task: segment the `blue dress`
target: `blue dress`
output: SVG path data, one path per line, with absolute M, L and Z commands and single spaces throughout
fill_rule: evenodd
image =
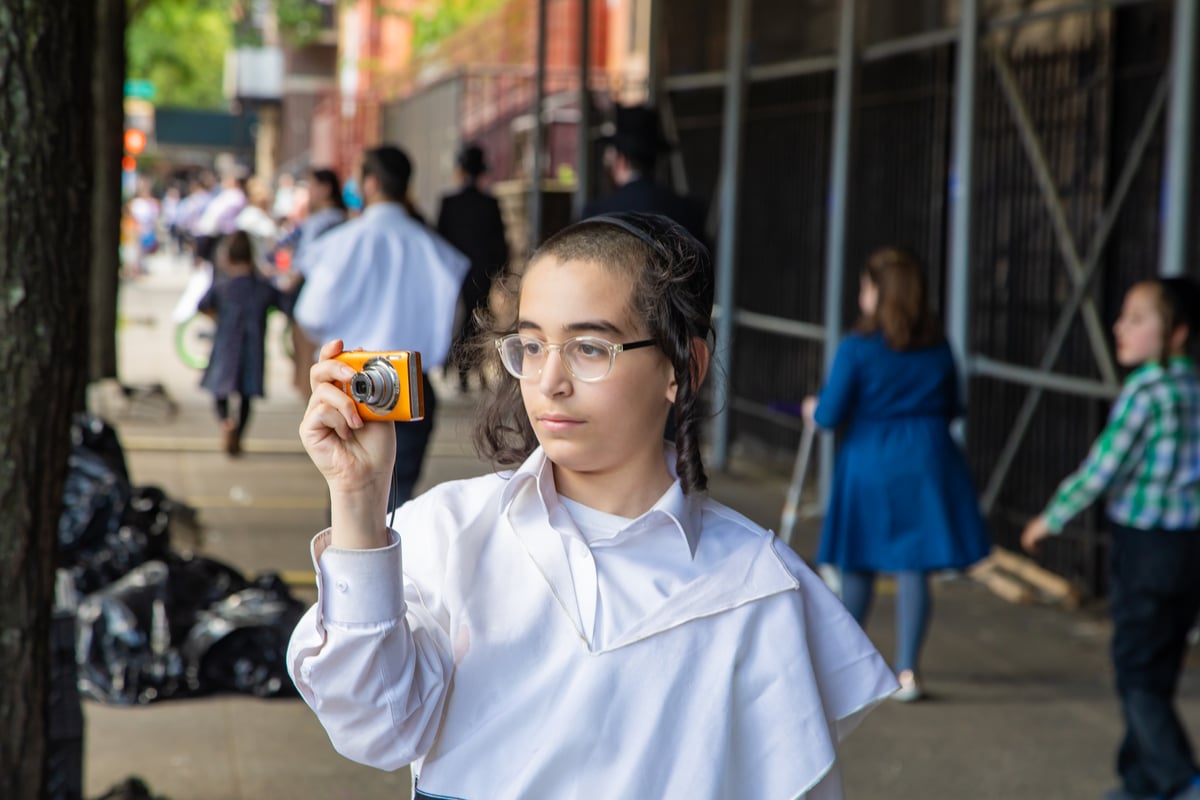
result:
M 823 525 L 817 561 L 852 571 L 925 571 L 966 567 L 987 555 L 991 545 L 964 454 L 949 433 L 949 423 L 961 412 L 954 359 L 947 343 L 906 351 L 890 349 L 881 334 L 852 334 L 840 344 L 827 384 L 820 393 L 815 419 L 822 428 L 839 429 L 842 437 L 836 460 L 832 491 Z

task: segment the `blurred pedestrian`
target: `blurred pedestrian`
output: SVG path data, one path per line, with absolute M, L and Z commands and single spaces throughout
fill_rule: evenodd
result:
M 610 212 L 630 211 L 662 214 L 682 225 L 700 242 L 706 243 L 704 209 L 696 200 L 679 195 L 671 189 L 657 183 L 655 174 L 659 155 L 669 149 L 669 144 L 661 132 L 657 111 L 648 105 L 628 106 L 616 105 L 615 110 L 615 129 L 613 134 L 600 140 L 604 147 L 604 161 L 616 190 L 606 196 L 590 203 L 583 209 L 582 218 Z
M 312 171 L 307 179 L 307 214 L 299 223 L 280 243 L 280 247 L 291 248 L 290 268 L 283 278 L 282 288 L 294 298 L 298 298 L 303 288 L 309 260 L 314 250 L 314 244 L 320 237 L 345 221 L 347 212 L 342 195 L 339 178 L 333 170 L 320 168 Z M 299 325 L 292 325 L 294 373 L 294 385 L 306 401 L 311 392 L 309 373 L 316 358 L 317 344 L 309 339 Z
M 160 219 L 171 246 L 172 255 L 182 253 L 182 239 L 178 231 L 178 218 L 179 208 L 182 201 L 179 185 L 173 181 L 165 191 L 161 203 L 161 210 Z
M 270 191 L 266 183 L 255 177 L 250 177 L 245 184 L 246 203 L 234 218 L 234 225 L 237 230 L 246 232 L 251 238 L 258 270 L 266 277 L 273 277 L 275 273 L 273 261 L 273 253 L 279 233 L 279 229 L 270 212 L 272 201 Z
M 457 366 L 460 389 L 465 392 L 469 387 L 469 370 L 465 359 L 457 356 L 477 332 L 476 313 L 486 306 L 493 278 L 507 266 L 508 246 L 498 200 L 480 187 L 480 179 L 488 170 L 484 152 L 478 144 L 469 144 L 462 149 L 457 158 L 458 179 L 462 186 L 458 192 L 442 197 L 437 226 L 439 234 L 470 259 L 471 267 L 463 284 L 459 303 L 461 320 L 452 349 L 450 367 Z
M 991 546 L 966 460 L 950 433 L 949 424 L 962 413 L 954 357 L 934 316 L 928 311 L 922 267 L 915 256 L 902 248 L 886 247 L 871 253 L 860 279 L 859 306 L 862 315 L 855 331 L 841 342 L 820 396 L 806 399 L 802 411 L 809 422 L 841 433 L 832 490 L 821 533 L 817 563 L 838 568 L 842 599 L 856 620 L 866 627 L 877 573 L 893 573 L 897 582 L 895 667 L 901 687 L 893 699 L 910 702 L 923 696 L 919 660 L 932 612 L 930 573 L 963 568 L 985 557 Z
M 397 511 L 392 521 L 383 513 L 392 443 L 389 428 L 360 418 L 340 386 L 354 371 L 337 359 L 342 343 L 328 343 L 312 372 L 314 392 L 300 429 L 302 443 L 329 486 L 333 523 L 310 544 L 321 599 L 298 623 L 288 646 L 288 671 L 340 754 L 387 771 L 412 763 L 417 798 L 494 798 L 540 800 L 603 797 L 663 800 L 835 800 L 843 796 L 840 742 L 896 684 L 882 658 L 834 597 L 780 539 L 709 497 L 701 450 L 702 386 L 710 362 L 713 276 L 706 250 L 680 226 L 656 214 L 617 214 L 586 220 L 558 232 L 540 247 L 518 279 L 499 282 L 511 312 L 489 321 L 477 351 L 505 380 L 488 388 L 474 431 L 477 450 L 500 473 L 440 484 Z M 679 447 L 660 438 L 670 408 L 679 418 Z
M 151 181 L 147 178 L 142 177 L 138 179 L 136 196 L 129 202 L 129 210 L 137 229 L 137 241 L 136 258 L 133 265 L 133 272 L 139 276 L 147 273 L 145 257 L 156 252 L 158 248 L 158 235 L 157 230 L 160 214 L 160 202 L 153 196 Z
M 212 263 L 216 244 L 221 237 L 232 233 L 237 230 L 236 218 L 246 204 L 245 181 L 234 168 L 229 168 L 223 175 L 220 186 L 215 195 L 205 206 L 195 226 L 195 252 L 198 259 Z
M 181 200 L 176 217 L 175 226 L 184 244 L 195 252 L 195 248 L 197 233 L 197 227 L 205 209 L 215 196 L 205 185 L 201 176 L 189 182 L 187 195 Z
M 1048 507 L 1028 524 L 1020 539 L 1025 550 L 1037 554 L 1045 537 L 1060 534 L 1067 522 L 1105 494 L 1111 533 L 1109 607 L 1113 622 L 1112 656 L 1126 730 L 1115 761 L 1122 786 L 1107 793 L 1106 800 L 1200 800 L 1200 771 L 1183 724 L 1173 704 L 1185 656 L 1188 634 L 1200 611 L 1200 380 L 1190 353 L 1200 326 L 1200 288 L 1189 278 L 1161 278 L 1139 282 L 1127 292 L 1115 330 L 1117 363 L 1132 369 L 1102 431 L 1079 469 L 1060 484 Z
M 250 418 L 253 398 L 264 394 L 265 337 L 267 313 L 270 307 L 281 307 L 286 311 L 284 299 L 279 290 L 258 271 L 251 238 L 245 231 L 237 231 L 221 240 L 215 251 L 218 272 L 211 287 L 198 304 L 198 311 L 215 316 L 216 328 L 210 359 L 200 384 L 213 394 L 225 452 L 233 457 L 241 454 L 241 442 Z M 236 420 L 231 413 L 230 398 L 236 394 L 240 400 Z
M 271 208 L 271 214 L 277 226 L 283 226 L 292 221 L 296 208 L 296 182 L 294 176 L 289 173 L 283 173 L 277 178 L 273 202 Z
M 413 168 L 407 155 L 397 147 L 385 146 L 367 150 L 362 165 L 361 189 L 365 207 L 362 214 L 329 232 L 314 243 L 311 256 L 305 255 L 305 285 L 296 303 L 294 319 L 312 342 L 344 341 L 347 349 L 360 348 L 371 351 L 413 350 L 419 352 L 426 374 L 446 363 L 459 291 L 471 262 L 464 255 L 410 216 L 404 205 Z M 425 416 L 421 421 L 397 423 L 393 505 L 400 505 L 412 497 L 436 417 L 437 399 L 430 381 L 424 380 Z

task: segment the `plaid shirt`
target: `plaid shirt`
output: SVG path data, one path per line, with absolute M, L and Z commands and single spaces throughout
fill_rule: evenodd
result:
M 1107 516 L 1118 524 L 1144 530 L 1156 529 L 1183 530 L 1200 528 L 1200 379 L 1190 358 L 1173 358 L 1166 370 L 1156 362 L 1144 364 L 1129 375 L 1110 413 L 1109 421 L 1078 470 L 1062 482 L 1044 514 L 1050 530 L 1055 533 L 1102 494 L 1108 492 Z

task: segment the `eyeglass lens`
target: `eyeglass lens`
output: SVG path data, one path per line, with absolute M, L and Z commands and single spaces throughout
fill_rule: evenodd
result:
M 612 367 L 612 346 L 602 340 L 590 337 L 577 337 L 558 345 L 549 344 L 531 337 L 520 336 L 503 340 L 502 351 L 506 367 L 517 377 L 528 378 L 540 374 L 551 350 L 558 349 L 567 369 L 577 378 L 584 380 L 597 380 L 606 376 Z

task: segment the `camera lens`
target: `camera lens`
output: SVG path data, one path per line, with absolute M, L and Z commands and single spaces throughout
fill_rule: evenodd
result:
M 398 376 L 393 366 L 381 359 L 374 359 L 366 364 L 363 369 L 352 377 L 349 384 L 349 393 L 354 400 L 380 412 L 387 412 L 395 407 L 399 394 Z
M 350 391 L 352 398 L 359 402 L 368 403 L 373 402 L 373 396 L 379 395 L 372 375 L 366 372 L 359 372 L 352 377 L 350 384 Z

